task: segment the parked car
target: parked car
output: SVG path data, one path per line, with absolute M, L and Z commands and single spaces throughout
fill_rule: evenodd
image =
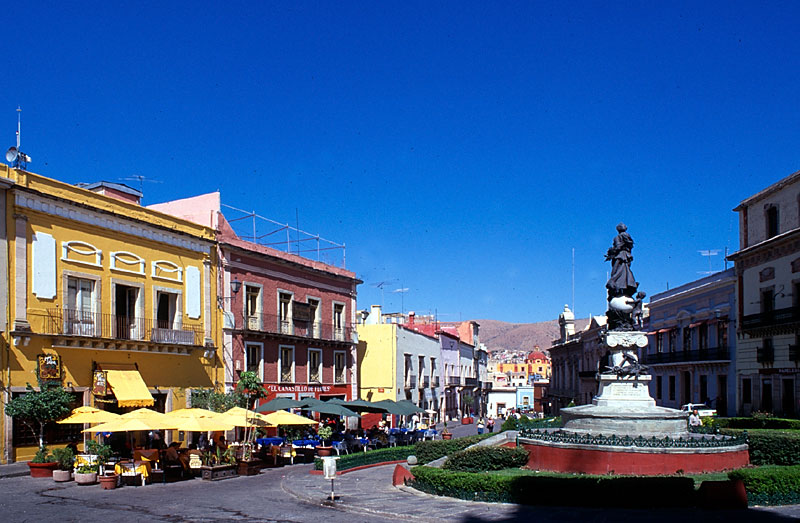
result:
M 681 407 L 681 411 L 686 411 L 690 413 L 694 410 L 698 410 L 698 414 L 700 417 L 717 416 L 717 411 L 704 404 L 697 404 L 689 403 L 691 404 L 686 404 Z

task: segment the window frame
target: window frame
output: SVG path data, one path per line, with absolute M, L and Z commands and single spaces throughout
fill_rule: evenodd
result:
M 309 348 L 307 356 L 308 361 L 307 366 L 307 383 L 312 384 L 312 383 L 321 384 L 323 383 L 323 376 L 322 349 L 316 348 Z M 312 380 L 312 366 L 311 355 L 316 353 L 318 356 L 318 362 L 317 366 L 318 374 L 318 380 Z
M 347 351 L 343 350 L 333 350 L 333 364 L 334 384 L 347 384 Z M 339 374 L 337 371 L 337 362 L 340 355 L 343 359 L 343 363 L 341 373 L 341 380 L 339 380 Z
M 296 353 L 294 345 L 284 345 L 279 345 L 278 358 L 278 383 L 296 383 L 296 378 L 295 374 L 296 370 Z M 283 358 L 283 353 L 284 349 L 291 350 L 291 380 L 286 382 L 283 378 L 284 369 Z
M 243 297 L 242 304 L 242 315 L 244 326 L 248 330 L 262 330 L 263 326 L 263 284 L 245 281 L 242 284 Z M 248 308 L 250 301 L 248 291 L 249 288 L 257 290 L 257 298 L 255 302 L 256 308 L 255 314 L 250 314 Z
M 246 341 L 244 344 L 244 371 L 250 371 L 251 364 L 250 359 L 250 349 L 255 347 L 258 351 L 258 362 L 256 371 L 260 380 L 264 381 L 264 344 L 261 342 L 256 342 Z
M 278 332 L 284 334 L 292 335 L 294 331 L 293 318 L 292 303 L 294 299 L 295 293 L 285 289 L 278 288 L 276 296 L 276 317 Z M 283 296 L 288 296 L 286 311 L 287 313 L 284 320 L 282 304 L 284 303 L 282 299 Z M 284 322 L 287 324 L 284 326 Z

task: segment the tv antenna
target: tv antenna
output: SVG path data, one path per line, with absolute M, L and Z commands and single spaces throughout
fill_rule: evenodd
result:
M 32 161 L 29 156 L 22 152 L 20 148 L 21 136 L 21 108 L 19 105 L 17 109 L 18 117 L 18 125 L 16 133 L 16 145 L 9 148 L 6 153 L 6 159 L 8 163 L 12 165 L 13 168 L 27 170 L 27 164 Z
M 699 250 L 698 253 L 702 256 L 708 257 L 709 262 L 709 271 L 698 271 L 698 274 L 708 275 L 717 272 L 717 271 L 712 270 L 712 257 L 717 255 L 722 251 L 719 249 L 711 249 L 707 250 Z
M 370 285 L 380 289 L 381 291 L 381 306 L 383 309 L 384 303 L 384 288 L 387 284 L 388 285 L 397 281 L 397 279 L 391 279 L 393 280 L 389 280 L 371 283 Z
M 392 291 L 392 293 L 401 295 L 401 314 L 404 314 L 404 294 L 409 291 L 409 287 L 402 287 L 396 289 Z
M 119 180 L 126 181 L 138 181 L 140 186 L 140 192 L 144 193 L 143 192 L 143 182 L 154 183 L 163 183 L 162 181 L 151 179 L 143 175 L 135 174 L 127 177 L 119 178 Z

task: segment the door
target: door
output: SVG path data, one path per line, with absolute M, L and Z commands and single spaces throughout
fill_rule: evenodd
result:
M 782 379 L 782 405 L 783 415 L 786 417 L 794 417 L 796 409 L 795 406 L 794 379 L 788 378 Z
M 116 337 L 119 339 L 139 339 L 136 321 L 136 308 L 138 293 L 138 288 L 122 285 L 115 285 L 115 311 Z
M 682 373 L 683 377 L 683 392 L 681 400 L 681 406 L 689 403 L 693 403 L 691 394 L 692 390 L 691 385 L 691 374 L 689 371 L 685 371 Z

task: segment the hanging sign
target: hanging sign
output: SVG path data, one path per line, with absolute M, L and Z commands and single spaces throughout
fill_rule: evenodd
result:
M 104 396 L 108 394 L 107 375 L 105 371 L 99 370 L 93 372 L 92 389 L 92 394 L 96 396 Z
M 39 377 L 42 379 L 61 379 L 61 368 L 59 355 L 55 354 L 42 354 L 38 356 L 38 363 Z

